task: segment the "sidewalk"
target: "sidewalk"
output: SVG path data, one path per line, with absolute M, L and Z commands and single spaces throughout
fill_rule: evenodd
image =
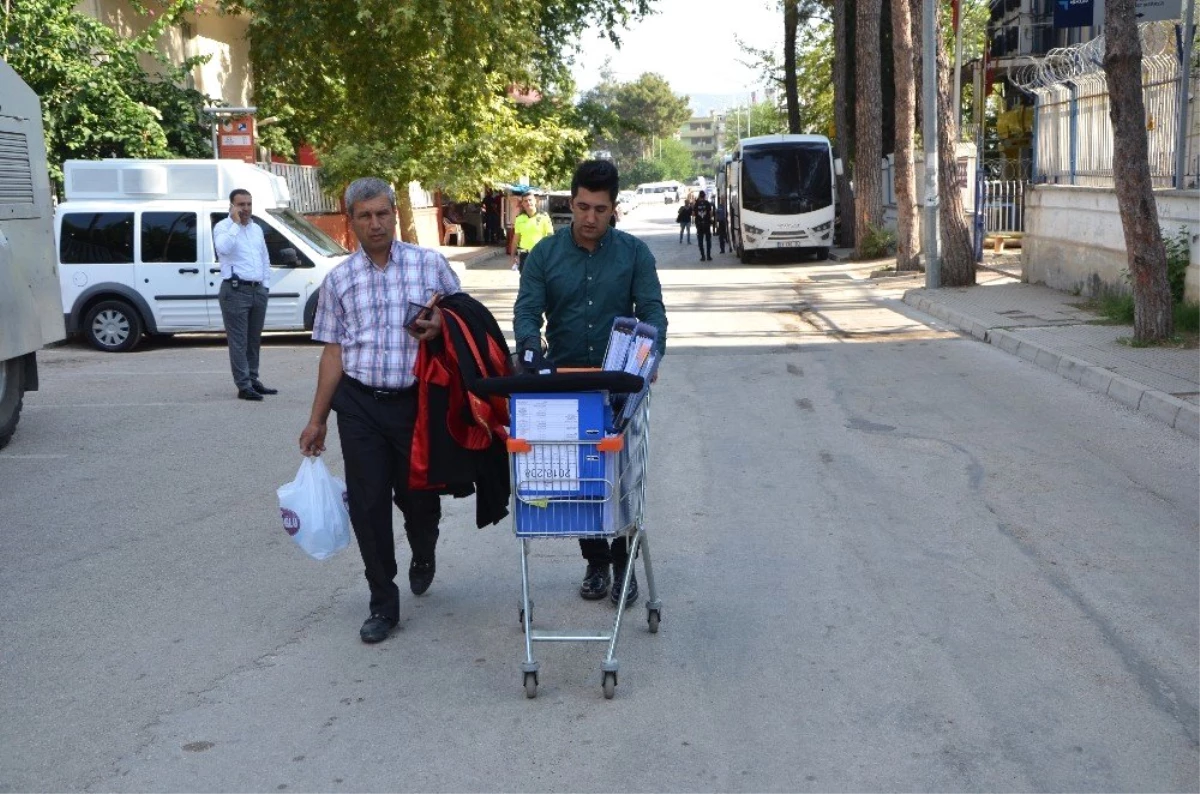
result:
M 986 342 L 1092 390 L 1100 392 L 1139 412 L 1157 419 L 1194 438 L 1200 437 L 1200 352 L 1194 349 L 1131 346 L 1120 342 L 1133 336 L 1132 326 L 1110 324 L 1098 315 L 1080 308 L 1085 299 L 1046 287 L 1024 283 L 999 270 L 980 270 L 978 285 L 963 288 L 909 289 L 903 295 L 904 302 Z
M 439 246 L 435 248 L 445 256 L 453 268 L 460 274 L 465 269 L 478 266 L 493 259 L 505 256 L 505 248 L 501 245 L 483 246 L 465 245 L 463 246 Z

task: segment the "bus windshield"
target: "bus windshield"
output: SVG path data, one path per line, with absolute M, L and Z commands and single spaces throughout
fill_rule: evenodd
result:
M 833 202 L 832 179 L 828 146 L 820 143 L 795 143 L 784 145 L 755 147 L 744 151 L 742 161 L 743 178 L 742 203 L 746 210 L 773 215 L 793 215 L 816 211 L 830 206 Z

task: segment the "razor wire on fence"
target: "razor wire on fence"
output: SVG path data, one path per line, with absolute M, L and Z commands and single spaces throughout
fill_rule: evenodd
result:
M 1018 88 L 1035 97 L 1033 181 L 1056 184 L 1112 186 L 1113 143 L 1107 82 L 1103 64 L 1105 41 L 1103 34 L 1089 41 L 1068 47 L 1051 49 L 1044 57 L 1030 57 L 1013 69 L 1009 78 Z M 1192 97 L 1181 141 L 1178 120 L 1181 70 L 1174 22 L 1155 22 L 1139 25 L 1142 54 L 1143 96 L 1145 101 L 1151 176 L 1155 187 L 1174 186 L 1176 146 L 1185 147 L 1184 172 L 1180 184 L 1195 189 L 1200 175 L 1200 111 L 1195 97 L 1200 85 L 1200 71 L 1188 70 Z

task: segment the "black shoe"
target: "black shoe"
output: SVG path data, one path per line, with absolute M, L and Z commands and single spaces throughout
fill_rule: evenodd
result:
M 621 588 L 625 571 L 623 568 L 617 568 L 614 564 L 614 573 L 610 596 L 611 601 L 614 605 L 618 604 L 620 600 Z M 639 596 L 636 574 L 632 574 L 626 601 L 626 606 L 630 606 L 636 602 Z
M 427 562 L 419 562 L 414 559 L 410 564 L 409 575 L 410 587 L 413 594 L 422 595 L 428 590 L 434 578 L 436 567 L 435 559 L 431 559 Z
M 256 381 L 252 383 L 252 390 L 261 395 L 273 395 L 278 394 L 278 389 L 270 388 L 265 386 L 260 382 Z
M 608 563 L 596 564 L 589 561 L 583 582 L 580 588 L 580 596 L 586 600 L 601 600 L 609 589 L 611 581 Z
M 251 401 L 261 401 L 264 399 L 262 395 L 252 389 L 240 389 L 237 395 L 239 399 Z
M 363 624 L 360 630 L 360 637 L 363 642 L 371 644 L 380 642 L 386 639 L 391 631 L 397 624 L 399 620 L 379 614 L 372 614 Z

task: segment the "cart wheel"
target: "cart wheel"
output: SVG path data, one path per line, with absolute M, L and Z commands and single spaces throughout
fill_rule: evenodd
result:
M 536 697 L 538 685 L 537 674 L 533 672 L 526 672 L 524 675 L 524 686 L 526 697 L 532 699 Z
M 659 628 L 660 618 L 660 611 L 657 609 L 650 609 L 647 614 L 648 628 L 650 633 L 657 633 Z
M 615 693 L 616 679 L 616 673 L 610 671 L 603 674 L 603 684 L 602 684 L 604 696 L 607 699 L 612 699 Z

